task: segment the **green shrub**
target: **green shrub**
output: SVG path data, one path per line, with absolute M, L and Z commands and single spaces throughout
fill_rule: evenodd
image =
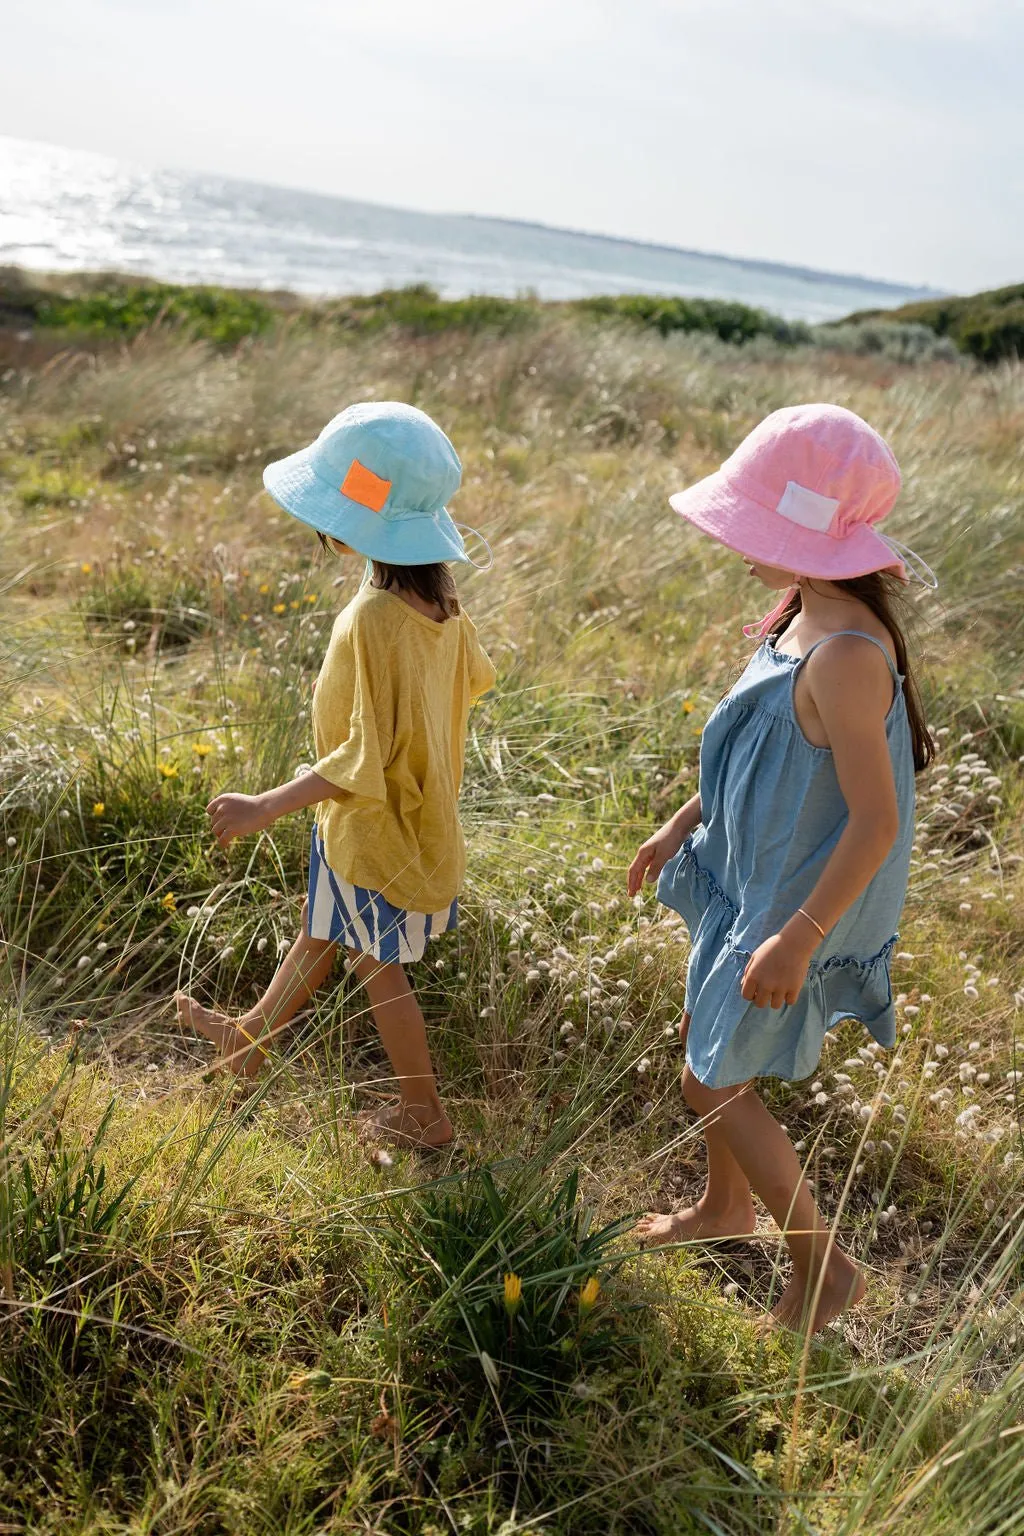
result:
M 232 345 L 247 337 L 268 331 L 275 317 L 274 306 L 247 292 L 211 287 L 194 287 L 127 279 L 112 275 L 76 277 L 59 286 L 45 280 L 36 285 L 9 269 L 0 275 L 0 320 L 17 323 L 33 323 L 41 327 L 77 335 L 128 339 L 152 327 L 177 328 L 190 338 L 205 339 L 221 345 Z
M 958 348 L 951 338 L 939 335 L 926 325 L 919 323 L 903 323 L 881 318 L 877 320 L 867 320 L 816 327 L 814 331 L 814 344 L 824 350 L 851 355 L 880 355 L 896 362 L 908 364 L 937 361 L 954 361 L 959 355 Z
M 600 296 L 574 301 L 572 307 L 585 313 L 601 317 L 617 317 L 642 326 L 655 329 L 665 336 L 677 331 L 710 333 L 727 342 L 741 344 L 759 336 L 766 336 L 783 345 L 796 345 L 811 340 L 811 329 L 801 321 L 791 321 L 736 301 L 636 294 L 632 295 Z
M 428 284 L 418 284 L 368 295 L 356 295 L 326 307 L 322 319 L 344 330 L 370 332 L 394 326 L 418 335 L 428 335 L 450 330 L 464 330 L 472 333 L 489 330 L 503 334 L 529 326 L 537 317 L 540 308 L 536 302 L 524 299 L 513 300 L 493 295 L 475 295 L 451 300 L 442 298 Z
M 176 326 L 189 336 L 223 344 L 230 344 L 268 329 L 274 314 L 269 306 L 249 296 L 219 289 L 184 288 L 163 284 L 116 287 L 86 296 L 42 299 L 36 310 L 36 323 L 48 328 L 87 334 L 132 336 L 155 325 Z
M 968 296 L 957 296 L 909 304 L 890 311 L 865 311 L 852 314 L 842 325 L 883 319 L 888 323 L 926 326 L 938 336 L 949 337 L 960 351 L 988 364 L 1024 356 L 1024 283 Z
M 985 362 L 995 362 L 1010 358 L 1017 359 L 1024 355 L 1024 284 L 1016 290 L 1006 290 L 1016 296 L 997 303 L 968 307 L 955 323 L 953 335 L 963 350 Z

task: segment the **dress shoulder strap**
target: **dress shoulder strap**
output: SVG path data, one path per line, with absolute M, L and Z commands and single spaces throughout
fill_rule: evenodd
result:
M 803 667 L 814 652 L 821 646 L 842 635 L 854 636 L 866 639 L 881 651 L 889 667 L 893 679 L 898 685 L 902 680 L 901 675 L 886 646 L 876 637 L 863 631 L 853 629 L 849 629 L 826 636 L 814 643 L 800 660 L 798 670 Z

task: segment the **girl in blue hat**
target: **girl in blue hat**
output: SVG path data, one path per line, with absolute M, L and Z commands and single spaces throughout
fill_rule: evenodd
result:
M 332 420 L 311 446 L 266 467 L 263 483 L 282 508 L 315 529 L 326 549 L 367 560 L 367 581 L 338 617 L 314 691 L 312 716 L 317 758 L 313 771 L 255 796 L 225 792 L 207 806 L 219 844 L 266 828 L 284 814 L 314 806 L 308 891 L 302 930 L 263 997 L 241 1018 L 209 1011 L 178 993 L 178 1016 L 216 1044 L 224 1068 L 249 1077 L 259 1072 L 272 1042 L 327 977 L 340 944 L 369 996 L 373 1017 L 398 1082 L 399 1100 L 361 1118 L 366 1133 L 404 1144 L 442 1146 L 452 1139 L 452 1126 L 440 1102 L 423 1017 L 403 967 L 421 958 L 429 939 L 454 927 L 465 866 L 464 840 L 457 812 L 469 704 L 493 685 L 496 675 L 460 602 L 448 562 L 469 562 L 462 536 L 445 508 L 461 481 L 461 463 L 445 434 L 420 410 L 392 402 L 351 406 Z

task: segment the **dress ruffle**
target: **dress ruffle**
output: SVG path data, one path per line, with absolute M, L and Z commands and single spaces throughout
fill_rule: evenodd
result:
M 898 935 L 893 935 L 878 953 L 868 956 L 833 954 L 812 960 L 797 1003 L 776 1010 L 756 1007 L 741 996 L 740 985 L 751 951 L 735 947 L 732 938 L 741 914 L 711 871 L 700 866 L 689 838 L 677 856 L 666 864 L 658 882 L 658 899 L 684 917 L 691 937 L 685 1007 L 692 1015 L 699 1009 L 705 1029 L 689 1031 L 687 1062 L 699 1081 L 712 1088 L 737 1085 L 764 1074 L 797 1081 L 815 1072 L 826 1031 L 848 1018 L 859 1020 L 882 1046 L 895 1043 L 895 1021 L 889 964 Z

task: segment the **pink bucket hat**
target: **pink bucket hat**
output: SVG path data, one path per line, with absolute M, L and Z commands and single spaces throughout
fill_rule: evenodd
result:
M 717 472 L 670 498 L 672 508 L 712 537 L 754 561 L 793 571 L 794 575 L 832 579 L 848 578 L 889 568 L 906 581 L 908 574 L 898 546 L 876 531 L 875 525 L 889 513 L 902 487 L 899 466 L 885 440 L 856 413 L 830 404 L 807 404 L 776 410 L 753 429 Z

